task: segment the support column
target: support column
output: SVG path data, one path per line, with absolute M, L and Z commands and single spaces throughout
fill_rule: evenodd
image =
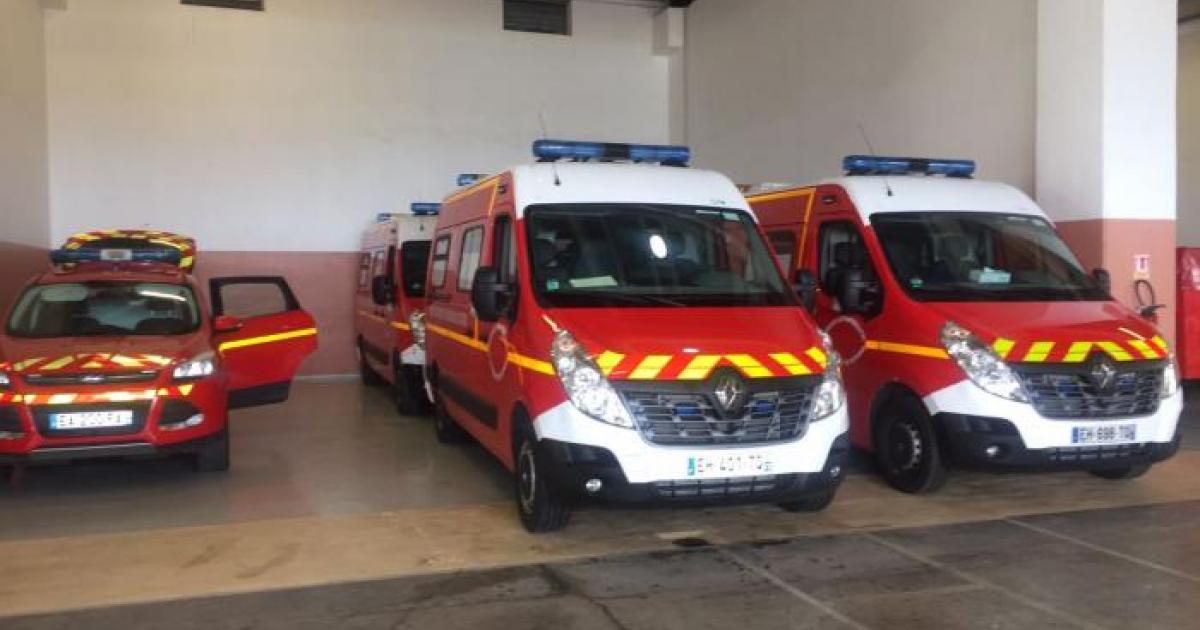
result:
M 1159 327 L 1170 340 L 1174 337 L 1175 298 L 1176 142 L 1177 0 L 1039 0 L 1036 179 L 1036 196 L 1086 267 L 1105 267 L 1112 275 L 1114 297 L 1135 307 L 1134 282 L 1143 276 L 1153 284 L 1159 302 L 1168 306 L 1159 312 Z M 1148 256 L 1148 271 L 1137 264 Z

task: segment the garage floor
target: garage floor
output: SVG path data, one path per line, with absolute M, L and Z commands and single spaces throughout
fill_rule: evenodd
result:
M 21 486 L 0 491 L 0 627 L 364 627 L 648 628 L 757 627 L 1191 627 L 1200 612 L 1200 455 L 1195 443 L 1139 481 L 1112 483 L 1081 474 L 1015 475 L 957 474 L 942 493 L 927 497 L 900 496 L 865 472 L 852 474 L 834 506 L 819 515 L 790 515 L 769 506 L 702 509 L 581 511 L 565 532 L 533 538 L 520 529 L 509 505 L 507 476 L 477 446 L 444 447 L 435 443 L 428 420 L 396 417 L 383 393 L 351 383 L 303 383 L 286 406 L 238 412 L 234 422 L 234 469 L 227 475 L 197 476 L 179 461 L 107 462 L 31 470 Z M 1189 408 L 1185 433 L 1200 435 L 1200 414 Z

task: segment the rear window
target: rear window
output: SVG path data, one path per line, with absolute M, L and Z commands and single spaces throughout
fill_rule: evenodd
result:
M 199 324 L 199 314 L 194 294 L 189 286 L 175 284 L 123 282 L 90 282 L 40 285 L 28 288 L 19 299 L 7 326 L 7 333 L 14 337 L 52 338 L 57 337 L 94 337 L 140 335 L 179 335 L 195 331 Z
M 420 297 L 424 295 L 426 275 L 431 246 L 431 242 L 427 240 L 411 241 L 403 243 L 400 250 L 401 262 L 401 280 L 403 287 L 404 295 L 408 297 Z

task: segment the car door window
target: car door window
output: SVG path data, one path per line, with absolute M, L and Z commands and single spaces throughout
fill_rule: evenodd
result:
M 445 279 L 449 255 L 451 240 L 449 235 L 443 235 L 437 239 L 434 245 L 431 268 L 431 283 L 434 288 L 441 288 L 445 283 Z
M 846 272 L 852 270 L 866 270 L 868 278 L 874 278 L 874 271 L 860 233 L 856 226 L 848 221 L 832 221 L 822 225 L 819 233 L 818 280 L 823 291 L 837 295 L 839 285 Z
M 469 229 L 464 234 L 461 247 L 458 269 L 458 281 L 457 286 L 460 291 L 470 291 L 474 275 L 479 265 L 483 239 L 483 228 L 481 226 Z
M 794 267 L 794 258 L 796 247 L 796 235 L 790 230 L 771 231 L 768 235 L 770 244 L 778 259 L 781 267 L 785 273 L 790 275 Z
M 299 310 L 299 304 L 284 280 L 278 277 L 241 277 L 215 279 L 211 281 L 214 315 L 228 315 L 242 319 L 248 319 Z

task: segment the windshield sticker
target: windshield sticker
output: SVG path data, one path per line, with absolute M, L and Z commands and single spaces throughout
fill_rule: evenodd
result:
M 914 288 L 921 288 L 924 284 L 924 280 L 919 277 L 914 277 L 909 280 L 910 286 Z
M 614 287 L 619 285 L 616 279 L 611 276 L 599 276 L 587 278 L 573 278 L 568 281 L 572 288 L 585 288 L 608 287 Z
M 971 270 L 969 274 L 971 281 L 980 284 L 1009 284 L 1011 281 L 1011 273 L 1001 270 L 992 269 L 988 267 L 984 267 L 983 269 Z

